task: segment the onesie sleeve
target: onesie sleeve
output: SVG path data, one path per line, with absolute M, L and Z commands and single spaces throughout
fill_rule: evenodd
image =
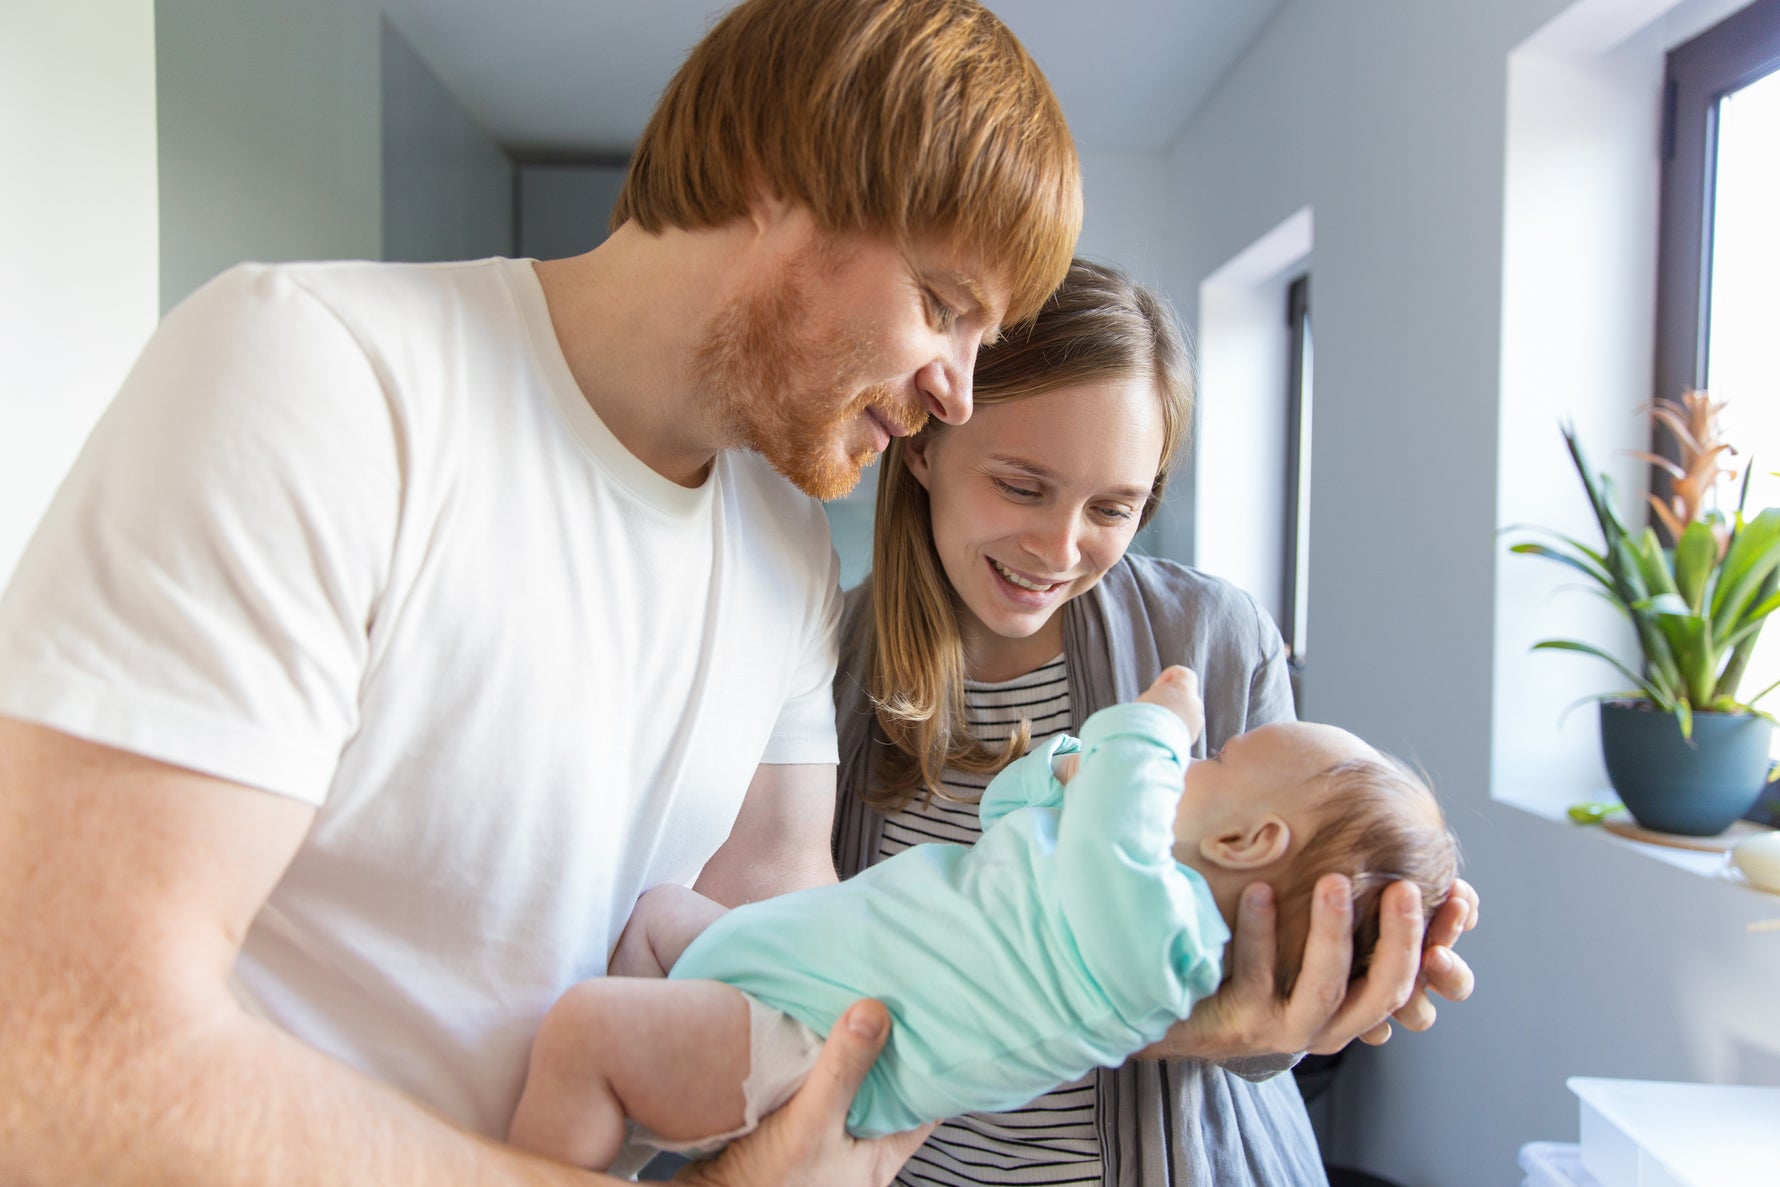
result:
M 242 266 L 213 281 L 167 316 L 89 439 L 0 601 L 0 711 L 104 744 L 317 804 L 324 798 L 342 747 L 355 731 L 371 621 L 386 581 L 401 487 L 393 414 L 373 366 L 339 318 L 295 279 L 266 267 Z
M 1184 1017 L 1195 1000 L 1214 991 L 1221 977 L 1221 952 L 1229 934 L 1201 877 L 1173 859 L 1173 826 L 1192 738 L 1180 717 L 1160 706 L 1136 702 L 1108 707 L 1093 715 L 1083 728 L 1081 764 L 1066 793 L 1057 839 L 1056 882 L 1059 904 L 1089 970 L 1113 1004 L 1134 1019 L 1166 1003 L 1175 1017 Z
M 981 825 L 985 830 L 1011 812 L 1023 807 L 1056 807 L 1062 802 L 1065 790 L 1052 771 L 1055 757 L 1080 751 L 1080 741 L 1068 735 L 1058 733 L 998 773 L 985 791 L 979 806 Z

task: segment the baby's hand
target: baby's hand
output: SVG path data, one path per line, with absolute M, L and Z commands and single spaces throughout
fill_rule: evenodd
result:
M 1138 697 L 1138 701 L 1157 704 L 1173 711 L 1182 719 L 1194 739 L 1198 738 L 1204 727 L 1204 706 L 1200 695 L 1198 678 L 1192 670 L 1180 665 L 1172 665 L 1165 669 L 1148 689 Z

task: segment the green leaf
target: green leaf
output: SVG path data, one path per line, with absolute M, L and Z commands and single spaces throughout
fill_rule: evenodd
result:
M 1760 590 L 1770 574 L 1780 567 L 1780 508 L 1768 508 L 1738 531 L 1720 567 L 1720 576 L 1713 594 L 1712 615 L 1715 631 L 1721 637 L 1728 636 L 1735 628 L 1744 611 L 1757 600 Z
M 1642 533 L 1627 540 L 1626 547 L 1636 561 L 1640 578 L 1644 587 L 1653 596 L 1667 594 L 1680 594 L 1669 565 L 1668 557 L 1654 530 L 1647 527 Z
M 1548 639 L 1533 644 L 1533 650 L 1552 650 L 1576 652 L 1590 655 L 1607 662 L 1636 685 L 1643 694 L 1664 710 L 1671 710 L 1674 706 L 1673 698 L 1651 681 L 1635 672 L 1613 656 L 1592 645 L 1571 640 Z
M 1586 802 L 1572 805 L 1566 810 L 1569 820 L 1579 824 L 1599 824 L 1606 816 L 1622 807 L 1619 803 Z
M 1695 521 L 1685 528 L 1674 552 L 1675 582 L 1679 592 L 1693 611 L 1698 612 L 1703 608 L 1703 598 L 1718 557 L 1717 540 L 1710 527 L 1703 522 Z
M 1655 611 L 1657 623 L 1668 643 L 1679 673 L 1686 700 L 1703 707 L 1712 699 L 1717 681 L 1717 650 L 1713 647 L 1709 620 L 1688 610 L 1678 595 L 1664 595 L 1660 600 L 1679 609 L 1675 612 Z
M 1780 679 L 1776 681 L 1749 698 L 1746 704 L 1752 707 L 1757 703 L 1780 687 Z
M 1722 648 L 1735 648 L 1762 629 L 1768 616 L 1780 609 L 1780 592 L 1775 592 L 1747 611 L 1735 630 L 1720 643 Z M 1774 585 L 1773 576 L 1771 575 L 1769 585 Z
M 1528 542 L 1511 546 L 1510 551 L 1515 554 L 1534 556 L 1555 561 L 1578 570 L 1611 591 L 1615 588 L 1612 578 L 1603 566 L 1591 563 L 1582 557 L 1573 555 L 1546 545 Z

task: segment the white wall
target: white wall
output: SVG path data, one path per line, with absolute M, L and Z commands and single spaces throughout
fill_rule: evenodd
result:
M 54 0 L 16 0 L 0 7 L 0 109 L 13 114 L 0 123 L 0 153 L 8 180 L 0 189 L 0 585 L 9 577 L 21 549 L 94 419 L 154 326 L 158 303 L 154 22 L 150 0 L 98 0 L 77 6 Z
M 1780 1083 L 1780 942 L 1745 925 L 1776 914 L 1775 900 L 1666 866 L 1610 840 L 1492 799 L 1492 764 L 1517 738 L 1495 739 L 1491 716 L 1517 692 L 1496 669 L 1498 566 L 1536 562 L 1506 557 L 1500 527 L 1504 454 L 1518 458 L 1522 439 L 1549 439 L 1570 391 L 1560 371 L 1535 394 L 1502 388 L 1525 362 L 1505 357 L 1503 300 L 1508 54 L 1566 7 L 1564 0 L 1503 0 L 1487 5 L 1423 5 L 1381 0 L 1290 0 L 1169 150 L 1168 205 L 1174 221 L 1166 280 L 1179 306 L 1196 319 L 1197 288 L 1207 275 L 1297 208 L 1315 209 L 1316 362 L 1311 619 L 1316 654 L 1305 684 L 1305 715 L 1345 725 L 1424 764 L 1436 782 L 1485 899 L 1482 927 L 1464 945 L 1481 981 L 1473 1002 L 1448 1009 L 1429 1035 L 1400 1035 L 1380 1052 L 1358 1049 L 1337 1081 L 1332 1154 L 1416 1187 L 1490 1187 L 1518 1181 L 1515 1149 L 1529 1139 L 1576 1139 L 1576 1106 L 1563 1081 L 1572 1074 Z M 1584 799 L 1576 774 L 1529 765 L 1520 778 L 1552 778 L 1557 799 Z M 1648 229 L 1648 195 L 1629 192 L 1613 226 Z M 1590 0 L 1606 10 L 1661 12 L 1652 0 Z M 1649 355 L 1648 333 L 1621 365 L 1634 377 Z M 1625 391 L 1628 409 L 1649 394 Z

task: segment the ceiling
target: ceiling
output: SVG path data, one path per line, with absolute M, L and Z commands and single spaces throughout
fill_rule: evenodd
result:
M 383 0 L 383 11 L 485 130 L 510 151 L 521 154 L 625 154 L 641 130 L 656 98 L 686 53 L 730 3 L 719 0 Z M 1243 52 L 1283 0 L 988 0 L 1044 70 L 1061 102 L 1079 145 L 1088 151 L 1155 150 L 1166 144 L 1223 73 Z

